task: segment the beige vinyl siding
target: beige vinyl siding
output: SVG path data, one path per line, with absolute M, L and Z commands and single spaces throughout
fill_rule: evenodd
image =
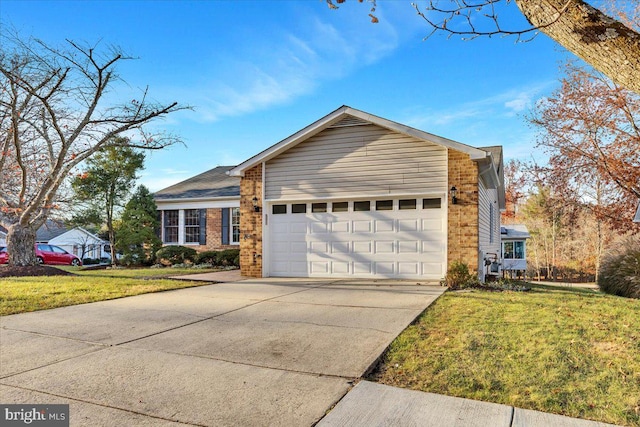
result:
M 439 145 L 396 133 L 374 125 L 357 125 L 330 128 L 312 137 L 266 163 L 265 198 L 271 200 L 333 198 L 376 195 L 431 194 L 440 194 L 447 191 L 447 150 Z
M 478 183 L 479 197 L 479 203 L 478 210 L 479 220 L 478 224 L 479 230 L 479 249 L 485 256 L 489 253 L 494 254 L 500 254 L 500 213 L 497 201 L 497 189 L 488 189 L 480 179 Z M 493 223 L 493 242 L 491 242 L 490 227 Z M 490 220 L 491 209 L 489 205 L 493 205 L 493 221 Z

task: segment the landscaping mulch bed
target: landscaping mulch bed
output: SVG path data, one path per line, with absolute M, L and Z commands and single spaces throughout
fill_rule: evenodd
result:
M 43 265 L 36 265 L 34 266 L 4 266 L 0 267 L 0 277 L 13 277 L 36 276 L 65 276 L 74 275 L 74 274 L 54 267 Z

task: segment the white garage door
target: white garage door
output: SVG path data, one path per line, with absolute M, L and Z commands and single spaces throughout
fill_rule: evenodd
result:
M 269 236 L 268 255 L 269 276 L 285 277 L 347 277 L 412 278 L 438 280 L 444 276 L 446 261 L 446 222 L 442 198 L 421 198 L 307 203 L 275 203 L 270 205 L 267 222 Z

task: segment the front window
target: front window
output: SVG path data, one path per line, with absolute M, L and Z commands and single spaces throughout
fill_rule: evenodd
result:
M 525 251 L 524 247 L 525 243 L 524 241 L 513 241 L 511 242 L 503 242 L 503 259 L 524 259 L 525 255 Z
M 198 209 L 184 210 L 185 220 L 185 243 L 199 243 L 200 239 L 200 230 L 199 217 L 200 217 Z
M 240 243 L 240 208 L 231 208 L 231 243 L 236 244 Z
M 179 210 L 164 210 L 164 243 L 178 243 L 179 214 Z

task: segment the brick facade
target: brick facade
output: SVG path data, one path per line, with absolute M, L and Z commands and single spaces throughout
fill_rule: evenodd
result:
M 240 182 L 240 257 L 241 275 L 244 276 L 257 278 L 262 277 L 262 263 L 263 259 L 262 244 L 263 233 L 262 224 L 262 164 L 259 164 L 254 167 L 246 171 Z M 260 212 L 255 212 L 253 201 L 254 196 L 259 200 Z
M 478 231 L 479 222 L 478 201 L 479 196 L 478 189 L 478 168 L 477 163 L 471 160 L 468 154 L 448 149 L 448 176 L 449 188 L 454 185 L 457 189 L 457 204 L 451 204 L 451 197 L 448 197 L 448 244 L 447 265 L 456 260 L 462 261 L 468 265 L 470 272 L 477 274 L 479 242 Z
M 198 252 L 213 250 L 238 249 L 239 245 L 222 245 L 222 208 L 208 208 L 206 218 L 206 245 L 199 245 L 194 247 Z

